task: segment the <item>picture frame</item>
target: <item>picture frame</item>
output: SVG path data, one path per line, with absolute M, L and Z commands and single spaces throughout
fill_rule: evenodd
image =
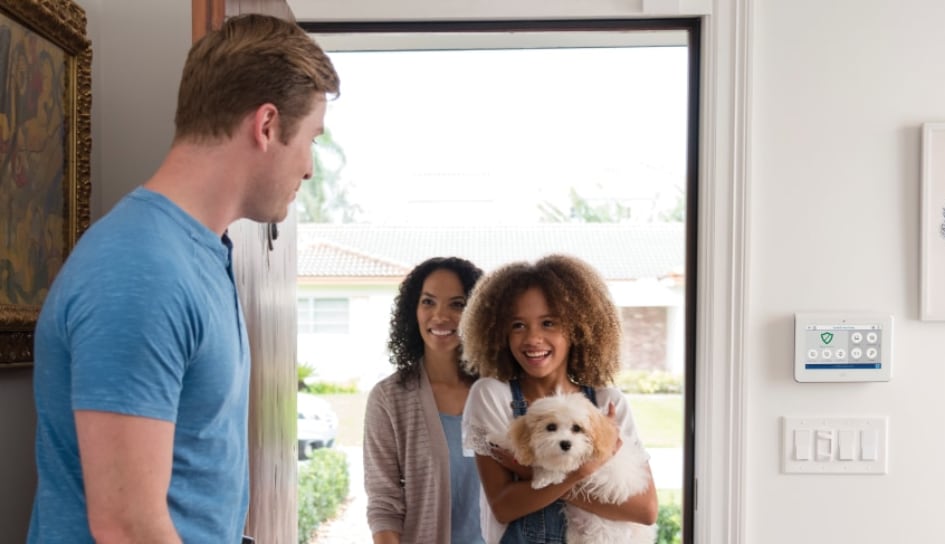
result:
M 78 239 L 89 225 L 91 126 L 91 43 L 86 34 L 85 11 L 71 0 L 0 0 L 0 368 L 31 365 L 33 360 L 33 336 L 40 309 L 53 279 Z
M 921 202 L 920 246 L 920 319 L 924 321 L 945 321 L 945 122 L 930 122 L 922 125 Z

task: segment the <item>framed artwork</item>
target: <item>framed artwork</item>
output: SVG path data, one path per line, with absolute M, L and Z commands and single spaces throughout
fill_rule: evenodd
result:
M 33 333 L 40 309 L 53 279 L 80 235 L 89 225 L 90 170 L 91 44 L 87 38 L 85 12 L 70 0 L 0 0 L 0 368 L 33 364 Z
M 945 321 L 945 123 L 925 123 L 922 128 L 921 202 L 920 247 L 920 319 L 928 321 Z

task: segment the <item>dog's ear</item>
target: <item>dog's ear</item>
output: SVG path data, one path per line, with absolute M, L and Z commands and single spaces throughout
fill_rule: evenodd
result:
M 527 466 L 531 465 L 534 461 L 534 452 L 531 444 L 532 428 L 530 418 L 524 415 L 514 419 L 509 429 L 509 437 L 514 448 L 514 455 L 517 461 L 521 464 Z
M 593 445 L 593 454 L 596 458 L 605 452 L 609 453 L 616 442 L 619 431 L 617 427 L 609 418 L 594 407 L 591 411 L 590 429 L 589 432 Z

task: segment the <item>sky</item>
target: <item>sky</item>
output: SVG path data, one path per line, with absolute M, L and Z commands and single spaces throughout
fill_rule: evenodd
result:
M 383 52 L 329 52 L 341 79 L 341 96 L 330 102 L 325 124 L 347 156 L 341 178 L 362 210 L 361 221 L 382 224 L 464 224 L 482 221 L 484 213 L 503 223 L 535 223 L 538 217 L 537 204 L 545 200 L 567 209 L 570 187 L 589 198 L 614 198 L 629 202 L 660 200 L 656 207 L 671 207 L 685 187 L 687 56 L 686 47 L 609 48 Z

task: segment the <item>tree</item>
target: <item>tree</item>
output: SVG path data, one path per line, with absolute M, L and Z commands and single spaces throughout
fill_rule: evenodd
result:
M 571 205 L 568 213 L 547 201 L 539 203 L 538 208 L 542 215 L 540 222 L 608 223 L 617 223 L 629 220 L 631 216 L 631 208 L 615 200 L 607 200 L 595 205 L 571 188 L 569 194 Z
M 318 138 L 312 147 L 313 167 L 313 177 L 303 181 L 297 196 L 297 203 L 299 214 L 299 222 L 330 223 L 348 223 L 355 222 L 362 210 L 358 205 L 350 202 L 348 192 L 349 187 L 341 177 L 341 173 L 346 163 L 346 156 L 341 146 L 333 137 L 330 131 L 326 129 L 325 133 Z

